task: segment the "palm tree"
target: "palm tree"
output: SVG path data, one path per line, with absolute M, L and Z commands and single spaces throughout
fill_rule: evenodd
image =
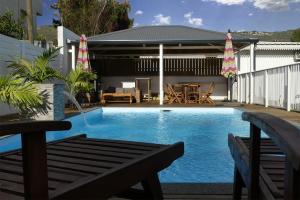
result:
M 32 61 L 27 60 L 22 58 L 12 62 L 11 63 L 8 67 L 13 69 L 13 75 L 19 77 L 19 78 L 23 78 L 27 81 L 30 81 L 36 83 L 43 83 L 48 80 L 55 79 L 62 79 L 63 81 L 64 77 L 61 74 L 50 66 L 50 64 L 58 54 L 59 48 L 50 48 L 49 50 L 45 50 L 42 54 Z
M 43 99 L 43 95 L 39 94 L 36 88 L 35 87 L 33 82 L 27 81 L 27 82 L 23 79 L 12 75 L 8 75 L 6 76 L 0 76 L 0 102 L 6 103 L 11 106 L 18 110 L 20 114 L 31 114 L 35 113 L 40 110 L 39 108 L 43 107 L 44 104 Z
M 77 66 L 75 70 L 70 71 L 65 80 L 66 82 L 66 88 L 68 92 L 74 96 L 80 92 L 88 92 L 93 88 L 93 84 L 90 81 L 96 80 L 97 76 L 96 74 L 92 72 L 88 72 L 84 70 L 82 66 Z

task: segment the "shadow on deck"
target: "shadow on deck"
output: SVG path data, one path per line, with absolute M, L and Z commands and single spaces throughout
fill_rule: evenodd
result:
M 163 190 L 165 200 L 231 200 L 232 198 L 232 184 L 230 183 L 165 183 L 161 185 Z M 120 198 L 114 197 L 116 198 L 112 198 L 109 200 L 124 200 L 128 198 Z M 244 195 L 242 199 L 246 199 L 246 195 Z M 142 199 L 140 198 L 132 198 L 135 199 Z M 137 188 L 139 187 L 138 185 Z

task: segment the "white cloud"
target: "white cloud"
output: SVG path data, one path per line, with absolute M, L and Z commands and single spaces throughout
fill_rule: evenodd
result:
M 202 26 L 203 24 L 203 19 L 201 18 L 196 18 L 191 16 L 193 16 L 193 12 L 189 12 L 189 13 L 184 14 L 184 19 L 185 17 L 189 24 L 190 24 L 194 26 Z
M 248 16 L 251 16 L 249 17 L 253 16 L 253 13 L 249 13 Z
M 143 15 L 143 11 L 141 10 L 137 10 L 135 13 L 135 15 Z
M 293 3 L 300 3 L 300 0 L 254 0 L 253 5 L 258 8 L 264 10 L 270 10 L 275 11 L 288 10 L 290 8 L 290 4 Z
M 182 0 L 181 3 L 185 3 L 185 0 Z
M 201 0 L 204 2 L 215 2 L 219 4 L 231 6 L 229 5 L 241 5 L 247 2 L 250 3 L 252 3 L 254 7 L 264 10 L 276 11 L 287 10 L 290 8 L 290 4 L 295 3 L 300 3 L 300 0 Z
M 134 22 L 133 27 L 137 27 L 141 24 L 138 23 L 135 23 Z
M 201 0 L 204 2 L 209 2 L 207 1 L 214 2 L 215 2 L 219 4 L 228 5 L 241 5 L 247 1 L 245 0 Z
M 154 16 L 154 20 L 152 21 L 153 25 L 170 25 L 171 23 L 171 16 L 164 16 L 163 14 L 159 14 Z

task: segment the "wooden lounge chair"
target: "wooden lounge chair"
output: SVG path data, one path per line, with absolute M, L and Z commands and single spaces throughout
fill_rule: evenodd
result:
M 20 199 L 33 200 L 56 199 L 106 199 L 112 196 L 120 194 L 127 191 L 132 186 L 141 182 L 146 196 L 155 199 L 162 199 L 162 191 L 157 173 L 161 170 L 169 166 L 174 160 L 183 155 L 183 142 L 172 145 L 164 145 L 112 140 L 90 139 L 83 135 L 75 136 L 46 144 L 45 136 L 47 131 L 54 131 L 67 130 L 71 128 L 71 123 L 66 121 L 41 121 L 39 122 L 31 122 L 0 124 L 0 136 L 12 134 L 21 133 L 22 143 L 22 150 L 16 150 L 0 154 L 0 200 L 16 200 Z
M 209 86 L 207 90 L 208 91 L 201 92 L 201 97 L 199 103 L 203 104 L 204 103 L 213 104 L 214 106 L 214 102 L 211 98 L 212 93 L 213 94 L 215 88 L 215 84 L 213 81 Z
M 176 102 L 180 104 L 182 103 L 183 99 L 183 92 L 181 91 L 175 91 L 172 85 L 171 84 L 167 84 L 167 90 L 168 104 L 176 103 Z
M 101 97 L 101 103 L 104 104 L 107 102 L 129 102 L 131 105 L 133 97 L 131 93 L 103 93 Z M 109 97 L 112 99 L 107 99 L 107 97 Z
M 264 199 L 277 200 L 282 199 L 289 200 L 300 199 L 299 185 L 300 183 L 300 130 L 288 122 L 268 114 L 262 113 L 243 113 L 242 119 L 250 122 L 250 138 L 243 138 L 231 135 L 230 133 L 228 140 L 231 153 L 235 163 L 234 192 L 233 199 L 237 200 L 241 198 L 242 188 L 245 187 L 248 189 L 248 199 Z M 261 131 L 263 131 L 271 138 L 260 138 Z

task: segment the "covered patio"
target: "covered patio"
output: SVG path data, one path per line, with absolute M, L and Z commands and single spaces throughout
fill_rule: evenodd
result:
M 136 82 L 136 79 L 145 79 L 151 81 L 140 81 L 139 88 L 144 95 L 151 89 L 149 96 L 158 98 L 160 106 L 164 104 L 165 88 L 165 84 L 169 83 L 171 84 L 189 82 L 197 82 L 205 86 L 214 81 L 216 87 L 212 96 L 213 100 L 223 100 L 228 99 L 230 89 L 230 85 L 227 80 L 221 76 L 221 72 L 225 43 L 225 33 L 218 32 L 182 26 L 145 26 L 89 37 L 88 42 L 89 53 L 92 69 L 96 71 L 99 78 L 95 87 L 98 92 L 113 87 L 117 88 L 121 86 L 121 82 Z M 239 50 L 250 44 L 251 51 L 250 62 L 253 69 L 255 64 L 255 45 L 258 41 L 257 39 L 247 38 L 233 34 L 233 39 L 234 51 L 238 54 Z M 70 41 L 70 46 L 72 54 L 72 68 L 75 68 L 76 48 L 78 45 L 79 41 Z

